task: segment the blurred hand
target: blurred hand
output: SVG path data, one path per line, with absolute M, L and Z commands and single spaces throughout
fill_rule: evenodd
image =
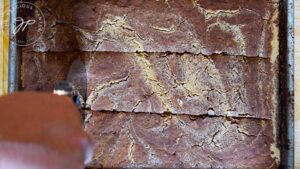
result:
M 87 162 L 92 158 L 92 147 L 89 139 L 84 131 L 81 123 L 80 114 L 77 108 L 70 98 L 63 96 L 58 96 L 53 94 L 43 93 L 23 92 L 25 93 L 15 93 L 11 95 L 0 97 L 0 169 L 82 169 Z

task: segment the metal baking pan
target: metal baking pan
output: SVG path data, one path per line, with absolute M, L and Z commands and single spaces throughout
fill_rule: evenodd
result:
M 281 0 L 280 3 L 280 67 L 279 80 L 280 78 L 279 101 L 279 124 L 278 128 L 280 135 L 278 139 L 281 149 L 281 164 L 280 168 L 286 168 L 290 169 L 294 168 L 294 0 Z M 16 46 L 14 43 L 10 43 L 9 64 L 9 83 L 8 88 L 9 94 L 19 89 L 20 62 L 19 58 L 21 53 L 21 47 Z M 17 16 L 17 12 L 15 8 L 11 8 L 10 21 L 15 20 Z M 14 24 L 11 22 L 10 25 L 10 35 L 15 28 Z M 16 4 L 19 0 L 10 0 L 10 4 Z

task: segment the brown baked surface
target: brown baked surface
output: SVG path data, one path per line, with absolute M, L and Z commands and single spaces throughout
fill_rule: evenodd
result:
M 235 0 L 217 1 L 195 0 L 147 0 L 145 1 L 137 0 L 52 0 L 40 4 L 42 11 L 45 16 L 47 25 L 45 32 L 40 41 L 33 46 L 32 50 L 37 51 L 90 51 L 141 52 L 175 52 L 182 53 L 186 52 L 207 55 L 225 53 L 231 55 L 237 55 L 267 57 L 271 57 L 272 52 L 277 51 L 271 41 L 277 38 L 275 33 L 273 25 L 277 23 L 277 12 L 278 2 L 270 0 L 247 1 Z M 36 29 L 32 28 L 27 37 L 31 37 L 34 34 Z
M 72 63 L 78 60 L 85 64 L 86 73 L 80 70 L 74 76 L 73 86 L 78 89 L 82 83 L 76 83 L 80 76 L 87 76 L 87 108 L 96 111 L 104 110 L 109 111 L 138 112 L 162 113 L 169 112 L 176 114 L 205 115 L 210 111 L 210 115 L 222 116 L 247 117 L 271 119 L 277 106 L 273 104 L 271 96 L 277 86 L 276 82 L 272 81 L 277 72 L 268 59 L 227 56 L 218 55 L 210 56 L 183 54 L 184 55 L 174 54 L 152 53 L 153 54 L 137 53 L 114 53 L 110 52 L 98 53 L 38 53 L 30 52 L 23 55 L 24 59 L 23 84 L 24 89 L 29 90 L 36 90 L 51 91 L 56 83 L 60 80 L 66 79 L 73 70 L 70 70 Z
M 86 130 L 92 137 L 95 141 L 95 151 L 94 158 L 90 166 L 93 167 L 116 168 L 121 166 L 125 168 L 210 168 L 253 168 L 257 169 L 276 168 L 277 164 L 271 155 L 270 145 L 274 142 L 272 132 L 269 131 L 272 127 L 271 121 L 267 120 L 240 118 L 204 117 L 196 117 L 184 115 L 168 115 L 162 116 L 157 114 L 141 113 L 136 114 L 131 113 L 90 112 L 88 116 Z
M 88 167 L 95 168 L 105 167 L 110 168 L 126 167 L 131 168 L 148 167 L 167 168 L 277 168 L 280 160 L 280 154 L 277 143 L 278 83 L 278 12 L 279 0 L 258 0 L 254 1 L 234 0 L 217 1 L 197 0 L 50 0 L 37 3 L 44 13 L 47 25 L 44 34 L 36 44 L 23 48 L 21 86 L 25 90 L 52 91 L 56 83 L 61 80 L 69 80 L 86 102 L 85 107 L 88 111 L 85 123 L 87 132 L 94 138 L 95 144 L 94 160 Z M 34 29 L 30 29 L 27 36 L 34 34 Z
M 85 66 L 85 70 L 78 69 L 79 73 L 75 74 L 72 83 L 76 89 L 80 88 L 79 76 L 87 76 L 88 108 L 97 111 L 87 112 L 85 124 L 87 131 L 95 142 L 94 147 L 95 152 L 93 162 L 88 165 L 92 167 L 130 167 L 187 168 L 195 167 L 200 168 L 224 168 L 244 168 L 248 167 L 259 168 L 276 168 L 278 164 L 278 152 L 273 147 L 276 141 L 274 132 L 275 128 L 273 121 L 276 114 L 276 103 L 272 100 L 278 80 L 273 81 L 277 74 L 276 66 L 267 59 L 216 55 L 208 56 L 186 54 L 140 53 L 120 53 L 106 52 L 98 53 L 82 52 L 48 53 L 24 52 L 23 57 L 23 80 L 23 86 L 25 90 L 34 90 L 51 91 L 57 82 L 65 79 L 73 73 L 70 69 L 74 63 L 80 60 Z M 167 97 L 169 107 L 175 108 L 169 111 L 162 102 Z M 208 114 L 212 107 L 215 114 Z M 179 99 L 183 100 L 181 105 L 176 101 Z M 246 112 L 243 114 L 233 114 L 236 112 Z M 110 110 L 106 112 L 96 112 L 101 110 Z M 231 107 L 225 110 L 226 106 Z

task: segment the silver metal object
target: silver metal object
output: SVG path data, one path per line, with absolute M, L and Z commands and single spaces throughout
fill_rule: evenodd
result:
M 288 6 L 286 6 L 287 24 L 287 66 L 286 64 L 287 72 L 286 70 L 287 74 L 286 73 L 287 79 L 287 92 L 288 94 L 286 100 L 287 98 L 287 122 L 288 136 L 287 140 L 288 144 L 287 157 L 287 168 L 292 169 L 294 168 L 294 137 L 294 0 L 287 0 L 285 4 Z M 280 112 L 283 113 L 285 112 Z
M 9 49 L 9 57 L 8 74 L 9 72 L 8 79 L 8 92 L 11 93 L 17 90 L 18 90 L 19 78 L 19 64 L 20 58 L 19 60 L 18 46 L 13 43 L 10 40 Z M 11 37 L 13 30 L 14 32 L 15 26 L 16 26 L 14 22 L 17 16 L 17 8 L 15 8 L 14 9 L 13 4 L 17 4 L 18 0 L 10 0 L 10 36 L 8 37 Z
M 73 97 L 74 93 L 73 89 L 69 82 L 65 81 L 60 81 L 59 83 L 58 81 L 58 85 L 57 83 L 53 91 L 54 94 L 62 96 L 66 96 Z

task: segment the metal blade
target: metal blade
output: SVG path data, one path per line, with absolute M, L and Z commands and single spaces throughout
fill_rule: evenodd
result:
M 72 86 L 79 96 L 83 103 L 85 103 L 87 96 L 87 72 L 85 64 L 82 62 L 80 58 L 76 58 L 71 65 L 66 79 Z

